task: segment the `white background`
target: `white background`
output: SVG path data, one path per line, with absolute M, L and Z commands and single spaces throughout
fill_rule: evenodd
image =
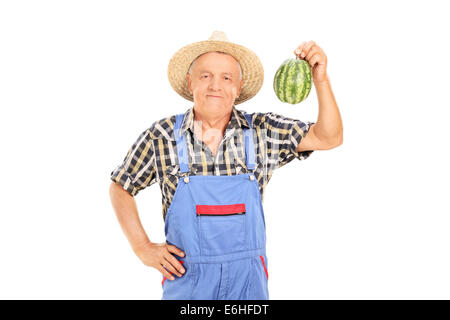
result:
M 314 87 L 306 101 L 296 105 L 283 104 L 277 99 L 271 87 L 275 71 L 302 41 L 314 40 L 328 55 L 328 75 L 344 122 L 344 144 L 332 150 L 316 151 L 305 161 L 295 160 L 276 171 L 266 190 L 264 204 L 266 218 L 270 299 L 450 299 L 449 171 L 448 167 L 449 69 L 448 12 L 443 1 L 374 1 L 370 3 L 358 1 L 167 1 L 2 1 L 0 5 L 0 79 L 1 135 L 0 299 L 161 299 L 161 274 L 155 269 L 145 266 L 134 254 L 116 218 L 109 199 L 110 172 L 118 165 L 140 133 L 158 119 L 187 110 L 193 104 L 174 92 L 167 78 L 167 65 L 172 55 L 184 45 L 207 39 L 214 30 L 224 31 L 230 40 L 248 47 L 258 55 L 265 69 L 265 82 L 259 93 L 251 100 L 236 107 L 249 112 L 273 112 L 298 119 L 316 121 L 318 114 L 317 96 Z M 165 241 L 160 188 L 156 183 L 136 196 L 141 219 L 151 240 L 157 242 Z

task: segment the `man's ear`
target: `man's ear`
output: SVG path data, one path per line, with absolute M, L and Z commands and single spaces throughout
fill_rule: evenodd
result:
M 191 83 L 191 81 L 190 74 L 187 74 L 186 76 L 187 86 L 190 93 L 191 94 L 192 94 Z
M 237 92 L 237 97 L 239 97 L 241 92 L 244 81 L 244 80 L 243 78 L 240 82 L 239 88 Z

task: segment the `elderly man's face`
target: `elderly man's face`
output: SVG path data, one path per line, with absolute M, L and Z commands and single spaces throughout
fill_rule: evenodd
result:
M 240 74 L 238 62 L 231 55 L 214 52 L 209 52 L 199 57 L 192 68 L 192 75 L 187 74 L 188 88 L 193 94 L 196 109 L 201 110 L 202 113 L 212 113 L 218 116 L 231 112 L 232 107 L 235 99 L 240 93 L 244 81 L 239 79 Z

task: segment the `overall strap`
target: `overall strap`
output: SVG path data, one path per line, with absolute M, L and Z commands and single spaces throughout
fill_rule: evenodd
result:
M 180 173 L 189 172 L 188 151 L 185 135 L 181 135 L 181 127 L 183 120 L 184 114 L 177 114 L 176 116 L 176 120 L 174 130 L 177 148 L 178 153 L 178 157 L 180 164 Z
M 252 114 L 245 114 L 245 116 L 249 124 L 250 128 L 244 128 L 244 139 L 245 149 L 246 161 L 247 169 L 250 170 L 254 170 L 255 168 L 255 156 L 254 141 L 252 123 Z
M 180 160 L 180 173 L 189 172 L 188 152 L 186 140 L 185 136 L 180 134 L 181 132 L 181 125 L 183 120 L 184 114 L 177 114 L 176 119 L 174 131 L 176 140 L 179 162 Z M 246 160 L 247 170 L 255 170 L 255 156 L 254 141 L 252 125 L 252 114 L 246 114 L 245 116 L 251 128 L 244 128 L 244 140 Z

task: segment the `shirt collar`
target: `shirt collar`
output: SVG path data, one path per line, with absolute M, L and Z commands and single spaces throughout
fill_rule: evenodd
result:
M 231 116 L 228 124 L 226 130 L 229 130 L 233 128 L 237 129 L 243 127 L 250 128 L 250 127 L 246 118 L 242 111 L 236 109 L 234 105 L 233 106 Z M 192 106 L 185 112 L 183 122 L 181 126 L 181 133 L 184 133 L 185 130 L 190 129 L 194 133 L 194 111 Z

